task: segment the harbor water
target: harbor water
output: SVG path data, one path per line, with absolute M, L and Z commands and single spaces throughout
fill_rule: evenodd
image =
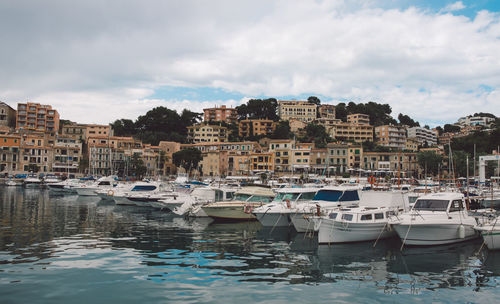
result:
M 111 201 L 101 201 L 99 197 L 53 196 L 47 190 L 0 186 L 0 303 L 265 303 L 399 303 L 403 302 L 444 303 L 492 303 L 500 294 L 500 252 L 489 251 L 485 248 L 480 251 L 481 240 L 446 246 L 400 249 L 401 243 L 396 239 L 380 241 L 373 248 L 373 242 L 333 245 L 318 245 L 314 236 L 296 233 L 292 229 L 268 229 L 255 222 L 233 223 L 212 223 L 207 219 L 186 219 L 161 210 L 128 206 L 117 206 Z

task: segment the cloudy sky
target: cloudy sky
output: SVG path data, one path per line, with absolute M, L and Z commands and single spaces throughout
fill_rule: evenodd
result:
M 393 0 L 241 1 L 166 1 L 88 0 L 82 1 L 50 0 L 40 1 L 0 1 L 0 100 L 16 107 L 17 102 L 30 101 L 53 105 L 60 113 L 62 118 L 84 123 L 108 123 L 120 118 L 134 119 L 156 106 L 200 111 L 205 107 L 224 104 L 235 106 L 251 98 L 303 99 L 315 94 L 325 103 L 377 101 L 391 104 L 394 116 L 402 112 L 425 124 L 433 125 L 454 122 L 461 116 L 481 111 L 500 114 L 500 1 L 471 0 L 453 1 L 426 0 L 418 1 Z

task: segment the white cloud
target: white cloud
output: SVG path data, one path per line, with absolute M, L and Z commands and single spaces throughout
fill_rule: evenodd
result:
M 390 103 L 395 115 L 402 112 L 418 119 L 451 122 L 464 115 L 481 111 L 500 115 L 500 102 L 497 97 L 500 85 L 500 15 L 482 10 L 473 18 L 431 12 L 411 7 L 406 10 L 377 8 L 377 2 L 354 1 L 347 4 L 340 0 L 307 2 L 301 1 L 236 1 L 185 1 L 181 2 L 159 1 L 109 1 L 104 5 L 99 1 L 66 2 L 53 0 L 38 4 L 27 0 L 0 4 L 0 36 L 4 37 L 0 54 L 0 99 L 11 104 L 27 100 L 52 104 L 61 112 L 62 118 L 80 121 L 105 123 L 121 117 L 134 118 L 155 106 L 164 105 L 179 110 L 183 107 L 199 110 L 217 103 L 238 105 L 242 100 L 221 101 L 150 99 L 155 89 L 161 86 L 212 87 L 239 92 L 249 97 L 258 95 L 279 96 L 311 93 L 339 99 Z M 451 11 L 465 8 L 460 1 L 449 6 Z M 489 93 L 479 89 L 482 85 L 490 87 Z
M 446 7 L 441 10 L 444 12 L 452 12 L 462 10 L 466 8 L 466 6 L 461 2 L 463 1 L 457 1 L 457 2 L 447 5 Z

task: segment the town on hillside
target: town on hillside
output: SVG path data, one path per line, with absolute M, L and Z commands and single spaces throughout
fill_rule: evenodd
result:
M 500 142 L 499 119 L 490 113 L 479 113 L 458 119 L 456 123 L 434 128 L 422 126 L 407 115 L 399 114 L 398 120 L 392 119 L 390 106 L 371 102 L 364 104 L 324 104 L 315 96 L 303 101 L 267 99 L 253 99 L 235 108 L 220 106 L 203 109 L 203 114 L 185 110 L 180 114 L 165 107 L 157 107 L 135 120 L 121 119 L 107 125 L 83 124 L 60 119 L 59 112 L 50 105 L 29 102 L 17 104 L 17 110 L 0 101 L 0 173 L 3 178 L 30 173 L 53 174 L 71 177 L 115 175 L 135 178 L 169 176 L 186 171 L 193 177 L 209 177 L 247 176 L 265 173 L 280 176 L 286 175 L 367 176 L 418 178 L 433 176 L 452 178 L 477 175 L 477 160 L 480 155 L 498 154 Z M 499 175 L 497 163 L 488 167 L 487 176 Z

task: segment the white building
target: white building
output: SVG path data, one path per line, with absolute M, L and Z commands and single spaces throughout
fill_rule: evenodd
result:
M 463 126 L 490 126 L 488 125 L 495 121 L 495 119 L 490 117 L 482 116 L 466 116 L 468 117 L 463 117 L 459 118 L 458 123 L 459 124 Z
M 428 145 L 431 146 L 437 145 L 437 135 L 435 131 L 428 129 L 420 127 L 413 127 L 407 129 L 407 137 L 416 139 L 418 142 L 423 143 L 427 142 Z

